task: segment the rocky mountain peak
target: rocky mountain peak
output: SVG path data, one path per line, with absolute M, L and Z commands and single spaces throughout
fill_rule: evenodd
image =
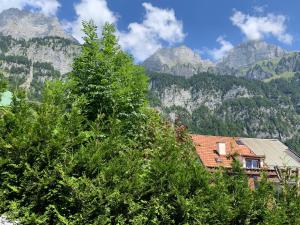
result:
M 201 62 L 201 59 L 199 55 L 195 53 L 189 48 L 183 45 L 180 46 L 175 48 L 163 48 L 157 51 L 152 57 L 153 58 L 157 58 L 164 64 L 166 64 L 170 66 L 174 66 L 177 64 L 186 64 L 184 63 L 196 64 Z
M 53 36 L 54 37 L 59 37 L 75 41 L 75 39 L 64 31 L 59 21 L 56 17 L 49 16 L 39 13 L 33 13 L 28 11 L 11 8 L 0 13 L 0 34 L 4 36 L 11 36 L 16 39 L 23 39 L 28 40 L 32 38 L 40 38 Z
M 181 75 L 187 77 L 191 76 L 200 72 L 208 71 L 208 68 L 213 67 L 213 63 L 209 61 L 202 60 L 200 56 L 191 49 L 184 45 L 176 47 L 172 48 L 162 48 L 160 49 L 147 59 L 145 60 L 143 64 L 147 69 L 151 71 L 171 74 L 176 75 Z
M 284 56 L 287 52 L 288 51 L 284 50 L 278 46 L 261 41 L 257 40 L 258 41 L 249 41 L 238 45 L 228 52 L 226 56 L 222 59 L 219 65 L 228 67 L 233 68 L 237 68 L 250 66 L 262 60 L 271 60 L 271 59 L 280 57 Z

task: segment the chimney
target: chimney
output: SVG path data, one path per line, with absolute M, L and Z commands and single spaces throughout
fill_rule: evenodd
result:
M 219 155 L 226 155 L 226 146 L 225 142 L 217 142 L 217 151 Z
M 264 164 L 264 159 L 261 159 L 260 162 L 260 168 L 263 168 L 265 163 Z

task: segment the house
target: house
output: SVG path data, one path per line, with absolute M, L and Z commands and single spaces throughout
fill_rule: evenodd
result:
M 249 178 L 249 184 L 251 188 L 255 187 L 256 180 L 258 180 L 262 171 L 266 172 L 269 179 L 276 183 L 283 182 L 284 175 L 289 174 L 290 182 L 298 182 L 298 186 L 300 181 L 296 177 L 300 178 L 300 156 L 291 150 L 277 139 L 268 139 L 246 138 L 202 135 L 190 135 L 195 146 L 196 151 L 202 163 L 208 170 L 213 171 L 221 167 L 226 169 L 230 169 L 234 158 L 239 160 Z

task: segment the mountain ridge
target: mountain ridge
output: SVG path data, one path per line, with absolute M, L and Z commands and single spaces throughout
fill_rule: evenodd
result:
M 165 73 L 169 73 L 175 75 L 180 75 L 184 74 L 185 77 L 189 77 L 197 73 L 204 72 L 208 71 L 209 68 L 214 67 L 213 63 L 207 60 L 202 60 L 199 54 L 196 53 L 191 49 L 184 45 L 172 48 L 162 48 L 157 51 L 141 64 L 151 71 Z
M 228 51 L 218 64 L 218 65 L 222 64 L 226 64 L 226 66 L 234 68 L 247 67 L 255 64 L 259 61 L 264 60 L 271 60 L 271 59 L 280 57 L 284 56 L 287 52 L 287 51 L 276 45 L 265 42 L 265 41 L 256 40 L 254 41 L 247 41 L 239 44 L 232 49 Z
M 266 80 L 270 79 L 284 77 L 288 74 L 292 75 L 300 70 L 297 65 L 300 63 L 300 58 L 296 57 L 300 53 L 296 51 L 294 52 L 290 52 L 278 46 L 262 41 L 247 41 L 236 46 L 225 55 L 219 62 L 213 63 L 209 61 L 201 59 L 200 55 L 197 59 L 189 56 L 198 55 L 189 48 L 185 46 L 185 48 L 189 50 L 189 54 L 185 54 L 179 55 L 180 51 L 177 51 L 178 47 L 172 48 L 164 48 L 160 49 L 147 59 L 146 59 L 142 65 L 149 71 L 176 75 L 177 76 L 191 77 L 193 75 L 204 72 L 210 72 L 222 75 L 232 75 L 238 77 L 244 77 L 248 79 Z M 175 50 L 176 54 L 173 53 Z
M 171 74 L 188 78 L 198 73 L 209 72 L 224 75 L 232 75 L 249 79 L 267 80 L 280 78 L 291 77 L 300 69 L 298 65 L 300 62 L 300 58 L 297 52 L 293 54 L 275 45 L 267 43 L 263 41 L 247 41 L 236 46 L 225 55 L 221 61 L 214 63 L 208 60 L 202 59 L 201 56 L 185 45 L 169 48 L 161 48 L 142 63 L 142 64 L 148 71 Z M 4 10 L 0 15 L 0 35 L 6 37 L 11 36 L 12 40 L 24 40 L 32 43 L 31 39 L 49 39 L 52 50 L 46 47 L 38 48 L 28 47 L 29 53 L 24 48 L 24 44 L 20 49 L 20 43 L 9 46 L 10 50 L 3 55 L 24 56 L 34 60 L 53 64 L 54 68 L 64 74 L 70 71 L 70 62 L 78 52 L 78 42 L 70 35 L 64 31 L 57 17 L 51 17 L 38 13 L 15 9 Z M 59 59 L 57 61 L 54 56 L 56 51 L 54 40 L 59 38 L 68 40 L 70 43 L 64 46 L 74 50 L 74 54 L 64 53 L 62 55 L 60 50 L 58 50 Z M 49 55 L 46 51 L 53 52 Z
M 20 10 L 15 8 L 11 8 L 6 10 L 5 10 L 0 13 L 0 34 L 4 36 L 11 36 L 16 39 L 23 39 L 28 40 L 33 38 L 54 37 L 58 37 L 70 40 L 74 42 L 78 42 L 73 37 L 65 32 L 62 27 L 57 17 L 51 16 L 47 16 L 43 14 L 39 13 L 35 13 L 24 10 Z

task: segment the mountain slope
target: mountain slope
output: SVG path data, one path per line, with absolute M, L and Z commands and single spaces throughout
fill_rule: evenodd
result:
M 300 74 L 295 76 L 294 81 L 285 81 L 279 80 L 268 83 L 229 76 L 220 76 L 208 73 L 204 73 L 186 79 L 165 74 L 149 74 L 151 81 L 150 92 L 149 96 L 153 106 L 160 110 L 165 116 L 174 119 L 174 115 L 178 116 L 182 123 L 189 127 L 190 132 L 218 135 L 230 135 L 245 136 L 265 138 L 276 138 L 287 141 L 296 139 L 300 137 L 300 113 L 299 109 L 300 101 L 300 93 L 299 89 L 300 83 L 296 83 L 296 79 L 300 80 Z M 292 82 L 294 85 L 292 89 Z
M 64 32 L 57 18 L 53 17 L 48 17 L 41 14 L 17 10 L 19 9 L 10 9 L 0 13 L 0 70 L 9 81 L 10 88 L 21 87 L 29 90 L 30 98 L 39 98 L 45 81 L 55 79 L 62 79 L 66 73 L 70 72 L 74 57 L 79 54 L 81 47 L 73 37 Z
M 41 93 L 40 92 L 46 80 L 59 79 L 63 77 L 63 75 L 71 71 L 71 67 L 74 57 L 80 53 L 80 46 L 70 40 L 57 37 L 36 38 L 27 40 L 18 40 L 11 37 L 0 36 L 0 71 L 9 79 L 11 88 L 18 87 L 24 87 L 30 90 L 31 97 L 39 97 Z
M 223 59 L 218 63 L 214 72 L 223 75 L 232 75 L 240 77 L 246 77 L 249 79 L 257 79 L 262 80 L 273 76 L 275 72 L 273 71 L 265 70 L 258 64 L 263 61 L 273 62 L 285 56 L 288 52 L 275 45 L 269 44 L 265 42 L 261 41 L 250 41 L 241 44 L 235 47 L 227 53 Z
M 268 60 L 276 58 L 279 58 L 283 56 L 288 52 L 275 45 L 269 44 L 265 42 L 261 41 L 249 41 L 234 47 L 233 49 L 228 52 L 218 65 L 218 67 L 224 66 L 225 65 L 231 68 L 249 67 L 249 66 L 253 65 L 262 60 Z
M 296 72 L 300 72 L 300 52 L 288 52 L 290 53 L 286 53 L 283 57 L 279 58 L 274 58 L 270 60 L 264 60 L 260 61 L 248 69 L 245 74 L 245 77 L 249 79 L 256 79 L 268 81 L 281 78 L 290 78 L 294 76 Z
M 54 37 L 58 37 L 75 41 L 75 40 L 72 36 L 67 34 L 63 29 L 59 21 L 56 17 L 51 17 L 38 13 L 34 13 L 13 8 L 0 12 L 0 34 L 3 36 L 11 36 L 16 39 L 23 39 L 28 40 L 33 38 Z
M 143 62 L 143 64 L 147 70 L 151 71 L 164 73 L 176 75 L 182 75 L 186 77 L 189 77 L 195 74 L 208 71 L 209 68 L 214 66 L 212 62 L 208 61 L 202 60 L 199 55 L 194 52 L 189 48 L 185 46 L 181 46 L 174 48 L 164 48 L 160 49 L 155 53 Z
M 225 75 L 229 75 L 251 79 L 263 80 L 270 79 L 276 79 L 282 77 L 292 77 L 294 73 L 300 71 L 298 64 L 300 64 L 300 53 L 296 52 L 289 52 L 277 46 L 261 41 L 249 41 L 236 46 L 225 55 L 224 58 L 215 65 L 211 62 L 206 60 L 202 60 L 199 55 L 193 52 L 190 48 L 183 46 L 172 48 L 163 48 L 159 50 L 143 62 L 143 66 L 149 71 L 170 74 L 178 76 L 190 77 L 196 74 L 209 71 L 216 74 Z

